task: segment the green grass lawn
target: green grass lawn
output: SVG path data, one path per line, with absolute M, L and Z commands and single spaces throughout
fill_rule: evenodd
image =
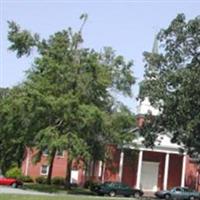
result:
M 122 198 L 117 197 L 115 198 L 105 197 L 101 197 L 93 196 L 95 197 L 89 196 L 71 195 L 59 196 L 61 195 L 50 196 L 46 196 L 26 195 L 4 194 L 0 194 L 0 200 L 110 200 L 108 199 L 113 200 L 128 200 L 131 198 Z
M 135 198 L 128 198 L 120 197 L 112 198 L 107 196 L 103 197 L 100 197 L 93 194 L 90 190 L 82 188 L 72 188 L 74 189 L 68 191 L 63 187 L 56 186 L 52 185 L 31 184 L 27 184 L 23 186 L 24 190 L 31 190 L 51 193 L 47 196 L 39 195 L 31 195 L 11 194 L 0 194 L 0 200 L 132 200 Z M 144 199 L 149 200 L 152 198 L 141 198 Z

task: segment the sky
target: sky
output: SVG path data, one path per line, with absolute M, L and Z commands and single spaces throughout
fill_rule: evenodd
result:
M 18 23 L 22 28 L 27 29 L 34 33 L 39 33 L 41 37 L 45 38 L 57 31 L 72 27 L 73 30 L 78 30 L 81 24 L 79 17 L 82 13 L 87 13 L 89 17 L 86 25 L 83 30 L 84 46 L 100 51 L 104 46 L 110 46 L 115 50 L 117 54 L 123 55 L 126 59 L 134 61 L 133 71 L 137 81 L 133 89 L 133 97 L 129 98 L 117 97 L 122 101 L 134 112 L 136 112 L 136 99 L 138 92 L 138 83 L 143 79 L 144 67 L 143 51 L 151 51 L 155 35 L 161 28 L 167 28 L 171 21 L 176 17 L 178 13 L 184 13 L 188 20 L 200 15 L 200 1 L 184 0 L 153 0 L 145 1 L 139 0 L 135 1 L 121 0 L 85 0 L 80 1 L 60 0 L 0 0 L 0 87 L 11 87 L 20 83 L 25 79 L 25 71 L 31 67 L 35 55 L 34 53 L 29 57 L 16 58 L 15 53 L 8 50 L 9 44 L 7 38 L 8 28 L 7 21 L 12 20 Z

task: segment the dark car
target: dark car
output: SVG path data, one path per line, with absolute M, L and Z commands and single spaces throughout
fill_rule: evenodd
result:
M 14 178 L 7 178 L 3 176 L 0 176 L 0 185 L 12 186 L 12 187 L 16 188 L 23 185 L 22 181 L 18 180 Z
M 171 199 L 192 200 L 196 199 L 200 199 L 200 193 L 194 190 L 187 187 L 174 187 L 173 189 L 169 190 L 165 190 L 159 191 L 155 193 L 155 196 L 159 198 Z
M 105 182 L 105 183 L 98 185 L 94 185 L 91 189 L 91 190 L 99 195 L 108 195 L 112 197 L 116 196 L 117 195 L 122 195 L 126 197 L 132 196 L 137 197 L 139 197 L 143 195 L 143 191 L 136 189 L 134 189 L 125 184 L 118 182 Z

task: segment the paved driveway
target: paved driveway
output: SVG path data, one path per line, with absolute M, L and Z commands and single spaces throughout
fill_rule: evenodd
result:
M 0 186 L 0 194 L 23 194 L 38 195 L 54 195 L 54 194 L 39 192 L 36 191 L 26 190 L 18 188 L 14 188 L 10 187 Z

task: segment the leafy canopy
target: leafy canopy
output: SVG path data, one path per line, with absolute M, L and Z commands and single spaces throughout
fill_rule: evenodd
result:
M 134 120 L 132 114 L 122 106 L 117 107 L 116 102 L 111 94 L 114 91 L 128 96 L 132 96 L 132 87 L 135 81 L 132 71 L 132 61 L 126 61 L 123 56 L 115 54 L 111 47 L 104 48 L 103 52 L 100 53 L 94 50 L 81 47 L 83 41 L 82 30 L 88 15 L 82 15 L 83 24 L 78 32 L 74 33 L 71 28 L 57 32 L 46 39 L 41 39 L 39 35 L 35 34 L 23 29 L 14 22 L 8 22 L 9 26 L 8 38 L 11 43 L 9 49 L 16 52 L 17 57 L 29 56 L 33 49 L 37 51 L 38 55 L 35 59 L 33 65 L 27 73 L 27 78 L 20 87 L 23 92 L 23 99 L 22 104 L 26 109 L 18 113 L 20 117 L 25 115 L 27 122 L 24 127 L 15 127 L 19 132 L 27 138 L 24 143 L 25 145 L 37 147 L 38 153 L 36 157 L 36 161 L 40 159 L 42 151 L 49 149 L 49 161 L 52 162 L 57 150 L 67 150 L 70 160 L 79 157 L 87 160 L 88 158 L 103 159 L 101 152 L 104 152 L 106 144 L 113 142 L 118 143 L 119 139 L 124 141 L 127 137 L 123 131 L 133 126 Z M 10 124 L 9 120 L 5 123 Z
M 193 155 L 200 153 L 200 136 L 199 132 L 200 128 L 200 52 L 200 18 L 198 17 L 188 21 L 185 18 L 184 14 L 179 14 L 170 24 L 168 28 L 161 30 L 158 36 L 158 39 L 160 43 L 160 54 L 155 53 L 145 52 L 144 55 L 146 63 L 145 68 L 145 79 L 141 85 L 140 98 L 142 99 L 146 96 L 148 96 L 152 104 L 159 109 L 161 112 L 159 116 L 151 116 L 146 125 L 152 127 L 149 129 L 143 127 L 147 135 L 155 138 L 156 131 L 158 132 L 165 131 L 172 133 L 173 137 L 172 141 L 184 144 L 190 154 Z

